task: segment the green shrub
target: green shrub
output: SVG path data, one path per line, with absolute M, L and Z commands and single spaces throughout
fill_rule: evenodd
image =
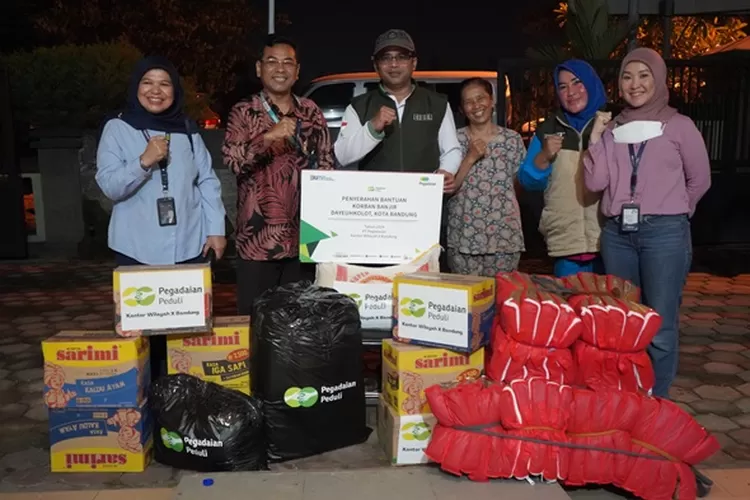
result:
M 65 45 L 46 48 L 38 48 L 30 52 L 16 52 L 3 57 L 0 61 L 9 71 L 15 118 L 35 128 L 98 128 L 106 114 L 124 108 L 129 77 L 133 67 L 142 56 L 139 50 L 128 43 L 119 42 L 83 46 Z M 188 78 L 185 84 L 189 111 L 192 116 L 199 116 L 205 106 L 198 98 L 194 86 Z

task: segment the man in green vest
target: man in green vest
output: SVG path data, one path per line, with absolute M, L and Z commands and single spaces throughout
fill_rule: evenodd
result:
M 372 58 L 375 69 L 381 80 L 378 88 L 356 97 L 346 109 L 339 135 L 334 147 L 337 160 L 344 166 L 359 162 L 359 170 L 428 173 L 443 173 L 446 194 L 455 190 L 454 179 L 463 158 L 457 136 L 453 113 L 445 96 L 416 85 L 412 77 L 417 64 L 415 44 L 409 34 L 402 30 L 392 29 L 377 37 Z

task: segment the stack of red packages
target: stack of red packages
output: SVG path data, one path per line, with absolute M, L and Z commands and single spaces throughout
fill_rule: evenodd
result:
M 503 382 L 532 377 L 541 377 L 561 383 L 572 383 L 575 379 L 575 368 L 572 354 L 569 348 L 581 334 L 582 324 L 576 312 L 560 294 L 551 292 L 556 284 L 553 280 L 543 289 L 527 275 L 516 273 L 497 275 L 497 313 L 490 343 L 490 354 L 486 369 L 487 376 L 494 381 Z M 563 291 L 562 284 L 557 283 Z
M 494 478 L 512 478 L 521 479 L 540 477 L 551 482 L 565 478 L 568 453 L 566 449 L 523 440 L 502 438 L 515 436 L 546 441 L 566 442 L 565 432 L 572 395 L 572 387 L 545 381 L 539 377 L 526 380 L 517 380 L 507 385 L 495 384 L 482 380 L 461 384 L 448 390 L 436 384 L 424 391 L 438 422 L 425 454 L 445 471 L 457 475 L 466 474 L 471 480 L 484 481 Z
M 573 355 L 577 368 L 577 384 L 594 389 L 615 389 L 650 393 L 656 380 L 651 362 L 646 350 L 661 326 L 661 317 L 652 309 L 637 303 L 602 295 L 577 295 L 570 298 L 569 302 L 581 318 L 583 326 L 580 338 L 573 347 Z
M 432 386 L 424 392 L 438 422 L 425 454 L 444 470 L 457 475 L 466 474 L 473 480 L 483 481 L 492 478 L 540 478 L 551 481 L 559 480 L 571 485 L 611 483 L 648 500 L 671 500 L 677 493 L 680 500 L 696 499 L 696 480 L 692 468 L 720 449 L 719 443 L 687 413 L 671 402 L 624 391 L 597 392 L 586 389 L 577 389 L 538 378 L 502 384 L 489 384 L 482 380 L 451 387 Z

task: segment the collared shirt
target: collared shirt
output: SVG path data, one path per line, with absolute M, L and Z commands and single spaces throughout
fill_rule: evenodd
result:
M 199 134 L 192 134 L 194 151 L 186 134 L 171 134 L 169 146 L 168 183 L 168 196 L 174 199 L 176 222 L 174 226 L 159 226 L 157 200 L 163 196 L 160 172 L 158 166 L 145 171 L 140 164 L 140 157 L 148 144 L 143 132 L 118 119 L 112 119 L 105 125 L 98 148 L 96 180 L 105 195 L 114 202 L 109 227 L 109 245 L 111 249 L 148 265 L 167 265 L 192 259 L 200 255 L 208 236 L 225 236 L 225 209 L 222 201 L 220 183 L 212 167 L 211 156 Z M 150 129 L 147 134 L 152 137 L 165 134 Z
M 341 127 L 335 146 L 336 157 L 341 164 L 345 166 L 358 162 L 374 149 L 384 138 L 385 134 L 376 132 L 368 122 L 363 126 L 359 116 L 350 104 L 345 111 Z M 438 145 L 440 152 L 440 164 L 439 169 L 455 174 L 457 173 L 463 158 L 458 140 L 454 117 L 450 104 L 446 104 L 447 108 L 438 132 Z M 403 121 L 403 114 L 410 95 L 400 102 L 391 94 L 386 91 L 381 84 L 381 89 L 394 101 L 399 121 Z
M 294 96 L 293 107 L 287 115 L 283 115 L 268 97 L 264 98 L 278 118 L 289 117 L 299 122 L 299 133 L 295 141 L 277 142 L 266 148 L 264 144 L 264 135 L 274 127 L 275 122 L 265 108 L 261 94 L 256 94 L 249 99 L 236 104 L 230 112 L 222 151 L 225 163 L 237 176 L 238 187 L 237 191 L 238 203 L 236 245 L 239 256 L 245 260 L 266 261 L 297 257 L 299 248 L 300 204 L 300 170 L 308 168 L 332 169 L 334 165 L 330 137 L 325 118 L 315 103 L 308 99 Z M 311 156 L 317 159 L 311 162 Z

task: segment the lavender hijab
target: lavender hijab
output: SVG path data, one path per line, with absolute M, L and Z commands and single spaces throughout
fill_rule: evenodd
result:
M 660 121 L 664 123 L 677 114 L 677 110 L 669 105 L 669 92 L 667 84 L 667 68 L 664 60 L 657 52 L 649 48 L 640 47 L 635 49 L 626 55 L 621 64 L 619 75 L 620 80 L 626 67 L 631 62 L 641 62 L 650 68 L 655 84 L 655 92 L 649 101 L 638 108 L 634 108 L 627 105 L 613 121 L 620 125 L 634 121 Z

